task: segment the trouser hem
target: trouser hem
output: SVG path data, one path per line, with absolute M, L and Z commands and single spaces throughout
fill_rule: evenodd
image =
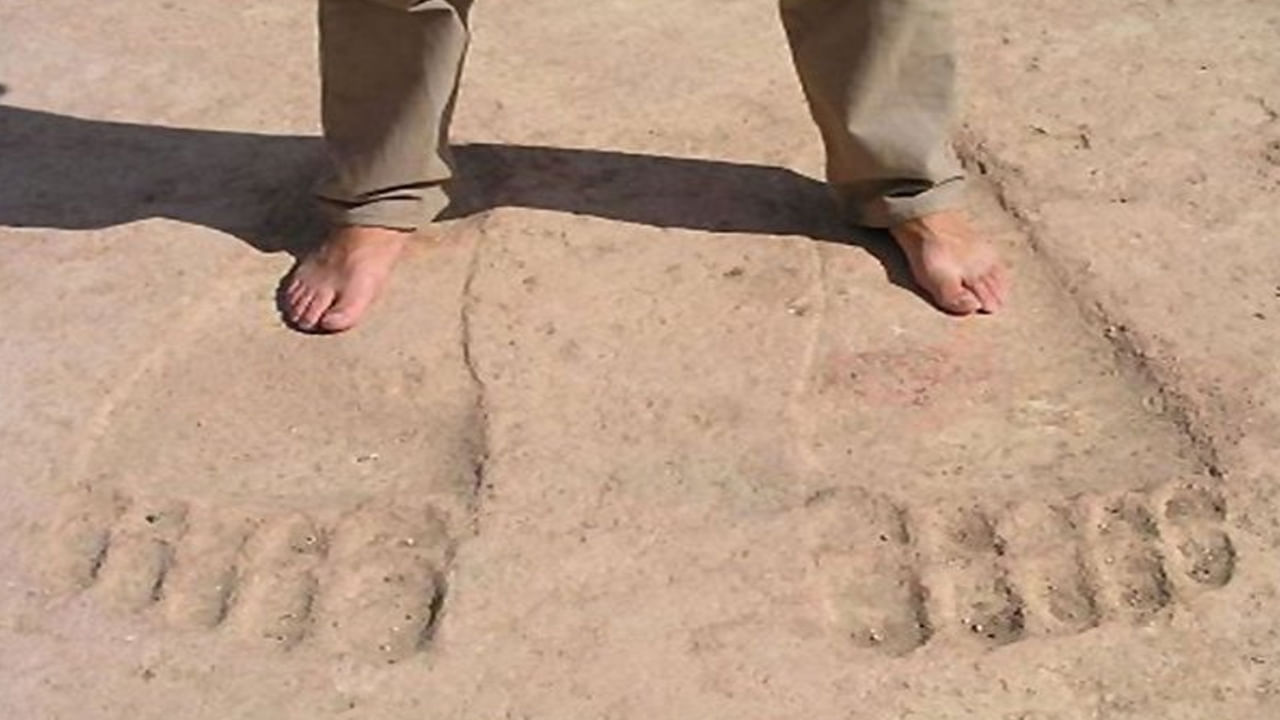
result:
M 433 222 L 449 204 L 448 197 L 442 187 L 432 186 L 419 190 L 420 196 L 404 198 L 402 190 L 396 197 L 351 202 L 318 195 L 317 199 L 321 215 L 331 224 L 337 226 L 373 226 L 408 231 L 416 231 Z
M 964 179 L 959 177 L 940 182 L 927 190 L 910 196 L 883 196 L 867 199 L 850 197 L 838 188 L 832 188 L 846 220 L 854 225 L 873 228 L 889 228 L 905 222 L 943 211 L 960 209 L 965 206 L 966 184 Z

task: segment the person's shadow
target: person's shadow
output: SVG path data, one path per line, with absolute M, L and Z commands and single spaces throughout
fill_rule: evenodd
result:
M 0 226 L 95 229 L 158 216 L 221 230 L 264 252 L 297 251 L 316 241 L 323 230 L 312 209 L 309 193 L 323 167 L 323 147 L 318 138 L 170 128 L 93 120 L 0 105 Z M 801 236 L 861 246 L 881 262 L 891 283 L 915 290 L 903 257 L 884 232 L 851 228 L 840 221 L 822 182 L 777 167 L 604 151 L 475 143 L 453 149 L 460 179 L 449 189 L 452 202 L 443 217 L 458 218 L 498 207 L 521 207 L 560 211 L 646 225 L 724 232 Z

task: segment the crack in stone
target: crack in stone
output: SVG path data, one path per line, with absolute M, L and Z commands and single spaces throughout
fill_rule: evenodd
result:
M 473 474 L 469 503 L 472 510 L 473 523 L 477 522 L 479 501 L 487 474 L 487 468 L 491 453 L 489 411 L 486 385 L 478 369 L 473 350 L 473 316 L 477 299 L 473 287 L 475 279 L 479 271 L 485 234 L 483 226 L 476 228 L 476 237 L 463 286 L 459 323 L 459 341 L 463 362 L 471 381 L 474 395 L 473 422 L 477 447 L 473 448 L 472 468 Z
M 795 434 L 793 445 L 796 455 L 808 471 L 820 471 L 820 464 L 812 452 L 811 443 L 814 432 L 811 422 L 815 416 L 813 412 L 804 412 L 805 400 L 811 388 L 812 377 L 827 311 L 827 294 L 826 263 L 819 241 L 813 240 L 808 242 L 812 280 L 807 292 L 817 296 L 812 300 L 814 312 L 810 313 L 812 328 L 802 354 L 797 376 L 793 384 L 791 397 L 788 402 L 789 413 Z

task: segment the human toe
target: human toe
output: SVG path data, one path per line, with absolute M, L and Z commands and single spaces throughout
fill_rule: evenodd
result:
M 373 298 L 368 294 L 346 293 L 341 297 L 319 318 L 319 326 L 325 330 L 332 332 L 339 332 L 351 329 L 358 324 Z
M 332 290 L 320 289 L 314 293 L 298 320 L 298 325 L 304 329 L 311 330 L 316 328 L 321 318 L 332 305 L 334 300 L 334 294 Z
M 948 279 L 939 284 L 932 292 L 935 302 L 943 309 L 949 312 L 960 315 L 967 315 L 978 311 L 981 307 L 981 302 L 977 296 L 958 279 L 952 280 Z
M 1003 303 L 1000 294 L 988 276 L 980 276 L 971 281 L 966 282 L 966 286 L 970 289 L 979 302 L 981 312 L 993 313 L 1001 309 Z
M 305 288 L 293 294 L 288 300 L 287 309 L 287 313 L 289 321 L 295 324 L 301 324 L 304 314 L 315 294 L 314 290 L 310 288 Z

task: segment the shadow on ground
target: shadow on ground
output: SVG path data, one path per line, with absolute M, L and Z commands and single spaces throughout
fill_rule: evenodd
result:
M 310 209 L 309 190 L 323 167 L 323 148 L 318 138 L 171 128 L 94 120 L 0 105 L 0 226 L 93 229 L 157 217 L 197 224 L 235 236 L 263 252 L 296 251 L 315 240 L 322 229 Z M 450 189 L 453 202 L 443 218 L 460 218 L 497 207 L 521 207 L 573 213 L 651 226 L 753 234 L 792 235 L 861 246 L 878 259 L 893 283 L 912 288 L 905 262 L 884 232 L 852 229 L 839 221 L 822 183 L 786 169 L 757 165 L 590 150 L 472 143 L 453 150 L 461 179 Z

